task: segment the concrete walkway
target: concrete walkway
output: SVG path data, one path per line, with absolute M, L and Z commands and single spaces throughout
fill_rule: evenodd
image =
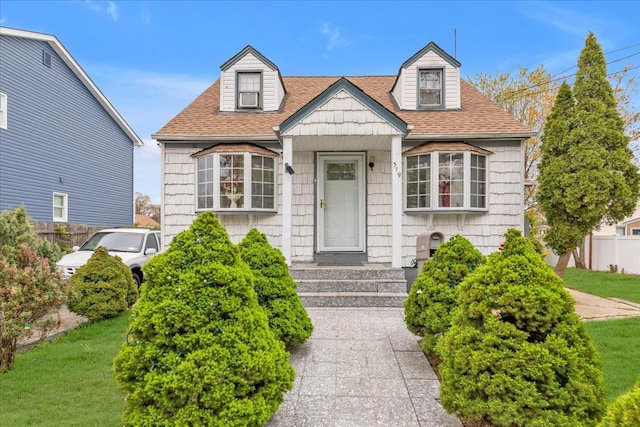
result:
M 306 308 L 314 324 L 314 333 L 306 343 L 291 349 L 291 361 L 297 373 L 293 390 L 285 394 L 285 400 L 267 426 L 271 427 L 376 426 L 463 427 L 458 419 L 446 413 L 438 401 L 439 381 L 418 345 L 418 338 L 409 332 L 404 325 L 402 308 L 332 308 Z M 576 312 L 585 320 L 593 320 L 640 316 L 640 305 L 620 300 L 601 298 L 568 289 L 576 302 Z M 64 307 L 60 312 L 60 326 L 51 333 L 59 335 L 85 321 Z M 39 337 L 35 336 L 20 343 L 26 349 Z
M 584 320 L 603 320 L 630 317 L 640 316 L 640 304 L 635 303 L 615 298 L 603 298 L 571 289 L 567 289 L 576 302 L 576 313 Z
M 314 324 L 314 334 L 306 343 L 291 349 L 291 361 L 297 372 L 293 390 L 286 394 L 284 402 L 267 426 L 272 427 L 308 426 L 321 427 L 325 426 L 346 427 L 370 426 L 435 427 L 462 427 L 457 418 L 447 414 L 438 401 L 439 381 L 419 346 L 417 337 L 410 333 L 404 325 L 402 308 L 306 308 Z

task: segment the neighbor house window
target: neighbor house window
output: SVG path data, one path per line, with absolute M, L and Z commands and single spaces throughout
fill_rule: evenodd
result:
M 640 228 L 632 228 L 631 231 L 631 235 L 640 235 Z
M 262 98 L 261 94 L 262 82 L 262 74 L 259 72 L 239 72 L 237 75 L 237 109 L 257 109 L 261 108 Z
M 252 210 L 275 211 L 275 153 L 263 148 L 249 145 L 239 145 L 228 146 L 220 145 L 195 154 L 197 165 L 197 210 Z
M 53 222 L 67 222 L 68 214 L 68 198 L 67 194 L 59 193 L 53 193 Z
M 405 159 L 406 171 L 405 184 L 406 195 L 405 206 L 407 210 L 444 210 L 485 210 L 487 206 L 487 156 L 491 152 L 463 143 L 430 143 L 410 150 L 405 153 Z
M 419 70 L 418 96 L 419 100 L 419 107 L 440 107 L 443 103 L 443 90 L 442 77 L 443 73 L 441 69 L 437 69 L 423 70 Z
M 3 93 L 0 93 L 0 128 L 5 129 L 7 129 L 8 118 L 7 109 L 7 95 Z

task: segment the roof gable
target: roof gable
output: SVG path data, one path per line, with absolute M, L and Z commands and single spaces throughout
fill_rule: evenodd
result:
M 259 60 L 273 71 L 279 71 L 278 67 L 271 61 L 250 45 L 248 45 L 231 58 L 221 65 L 221 71 L 226 71 L 234 65 L 249 53 L 259 59 Z
M 432 51 L 449 63 L 452 66 L 456 68 L 461 68 L 461 63 L 447 53 L 442 49 L 434 42 L 430 42 L 424 47 L 412 56 L 401 65 L 401 68 L 406 68 L 412 65 L 416 61 L 422 57 L 428 52 Z
M 360 102 L 373 112 L 382 118 L 401 133 L 406 135 L 407 131 L 407 123 L 351 82 L 346 78 L 342 77 L 290 116 L 279 125 L 281 135 L 285 133 L 298 123 L 332 98 L 341 91 L 344 91 Z
M 24 38 L 41 41 L 48 43 L 51 47 L 88 90 L 108 114 L 130 139 L 134 145 L 141 146 L 145 144 L 113 106 L 100 90 L 93 82 L 62 44 L 55 36 L 46 34 L 4 27 L 0 27 L 0 36 L 8 36 Z

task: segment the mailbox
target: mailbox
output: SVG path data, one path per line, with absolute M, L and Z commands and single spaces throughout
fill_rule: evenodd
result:
M 416 252 L 416 258 L 418 265 L 418 271 L 421 271 L 424 263 L 427 259 L 431 258 L 437 249 L 439 245 L 443 242 L 444 238 L 443 234 L 439 232 L 433 233 L 426 233 L 422 234 L 417 237 Z

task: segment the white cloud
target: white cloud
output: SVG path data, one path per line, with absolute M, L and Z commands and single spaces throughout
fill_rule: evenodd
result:
M 108 66 L 87 64 L 85 69 L 94 82 L 143 141 L 145 145 L 134 150 L 135 173 L 134 178 L 135 190 L 150 196 L 154 203 L 160 203 L 160 150 L 155 140 L 151 139 L 150 135 L 156 132 L 213 83 L 215 75 L 208 81 L 203 79 L 186 75 L 168 74 Z
M 146 9 L 143 9 L 141 13 L 141 22 L 144 24 L 149 24 L 151 21 L 151 16 L 150 12 Z
M 119 9 L 118 6 L 112 1 L 107 2 L 108 6 L 107 7 L 107 12 L 112 18 L 115 22 L 118 18 Z
M 105 13 L 109 15 L 114 21 L 117 21 L 119 14 L 119 8 L 114 1 L 109 1 L 105 3 L 98 2 L 91 0 L 84 0 L 82 3 L 84 7 L 94 12 L 99 13 Z M 106 3 L 106 7 L 102 6 Z
M 350 40 L 346 38 L 342 35 L 337 27 L 330 23 L 324 22 L 321 27 L 321 34 L 327 37 L 328 41 L 327 40 L 326 50 L 331 50 L 337 46 L 345 46 L 351 44 Z

